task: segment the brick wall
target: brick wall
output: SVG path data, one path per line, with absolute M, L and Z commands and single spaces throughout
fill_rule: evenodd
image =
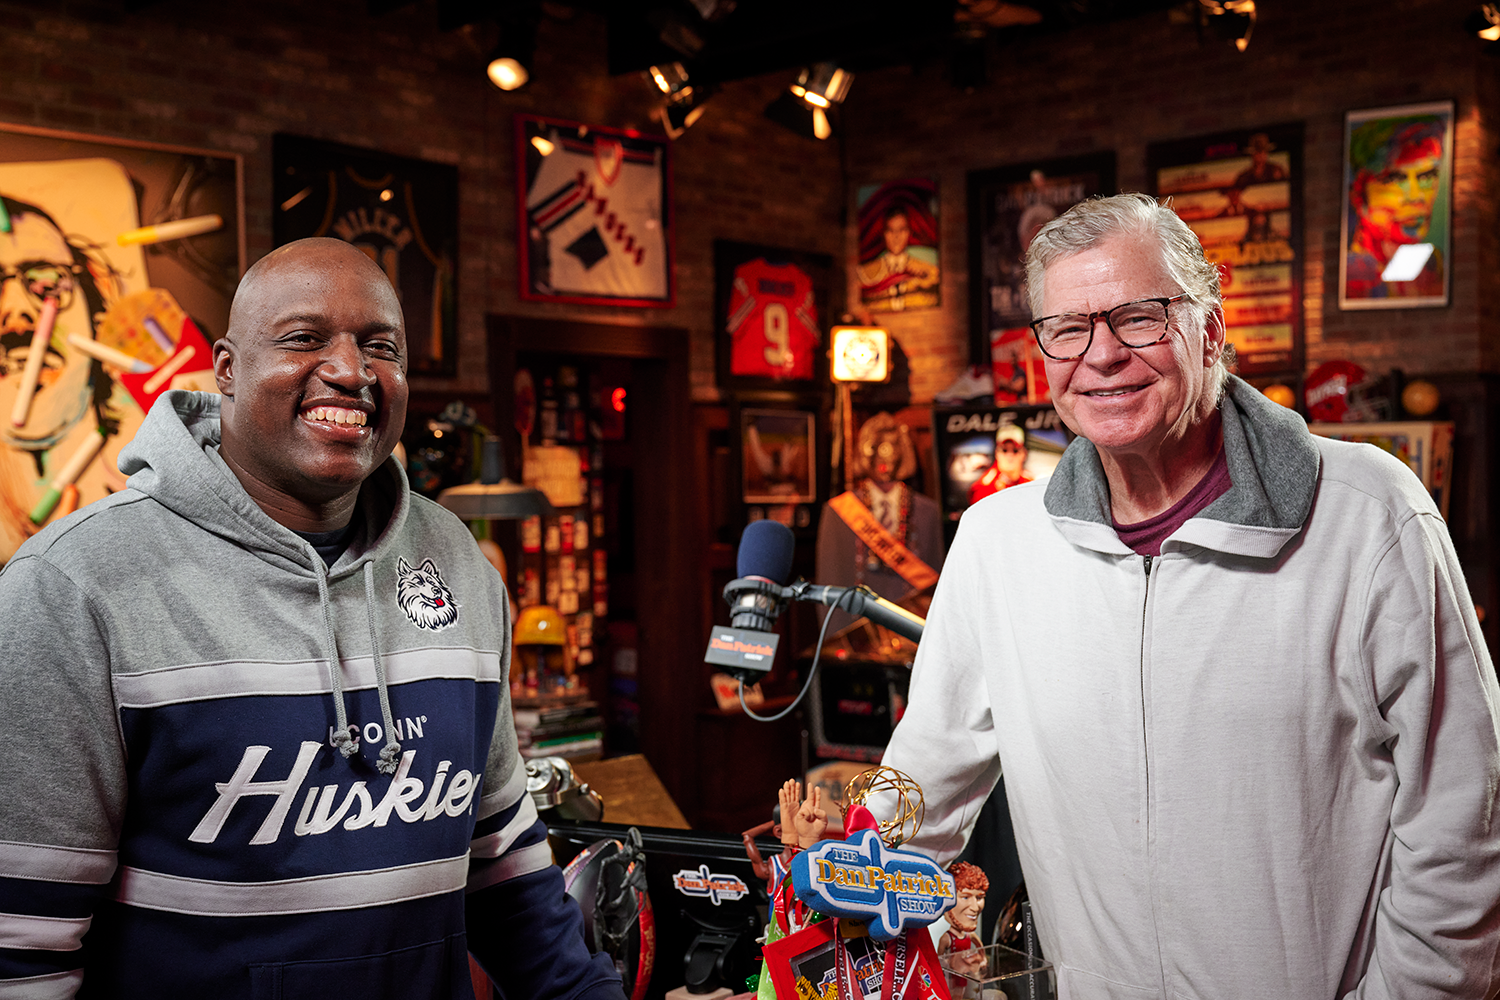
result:
M 165 0 L 130 14 L 117 2 L 65 2 L 45 8 L 0 1 L 0 32 L 7 54 L 0 62 L 0 121 L 237 152 L 244 155 L 247 238 L 251 262 L 271 249 L 271 135 L 284 130 L 459 166 L 460 173 L 459 378 L 413 380 L 417 391 L 481 393 L 487 388 L 483 315 L 494 312 L 685 327 L 692 332 L 694 389 L 699 398 L 714 399 L 712 240 L 720 237 L 837 254 L 843 239 L 838 223 L 843 196 L 837 147 L 799 138 L 764 119 L 762 109 L 792 78 L 787 73 L 728 85 L 698 124 L 673 146 L 678 290 L 675 308 L 644 310 L 521 302 L 517 294 L 513 114 L 524 111 L 603 125 L 654 131 L 655 90 L 640 76 L 608 77 L 604 18 L 552 4 L 542 21 L 532 86 L 518 93 L 499 93 L 483 76 L 483 56 L 494 39 L 482 29 L 440 33 L 433 0 L 372 17 L 363 0 L 210 4 Z
M 372 18 L 360 0 L 209 5 L 167 0 L 129 14 L 117 3 L 64 2 L 39 13 L 30 5 L 0 2 L 7 58 L 0 62 L 0 120 L 240 152 L 245 156 L 247 237 L 252 261 L 271 249 L 270 136 L 281 129 L 458 165 L 461 179 L 460 374 L 456 381 L 418 380 L 417 390 L 477 393 L 486 389 L 483 315 L 498 312 L 681 326 L 692 332 L 694 395 L 714 400 L 712 240 L 726 238 L 853 256 L 852 193 L 858 184 L 918 173 L 939 178 L 944 273 L 941 308 L 888 319 L 911 359 L 914 401 L 925 402 L 959 373 L 968 356 L 966 170 L 1097 150 L 1116 150 L 1121 187 L 1145 187 L 1145 145 L 1156 140 L 1297 120 L 1306 122 L 1304 251 L 1308 364 L 1345 356 L 1377 369 L 1399 365 L 1409 372 L 1500 371 L 1500 211 L 1496 207 L 1500 65 L 1460 30 L 1468 0 L 1414 0 L 1365 12 L 1335 0 L 1263 5 L 1251 46 L 1241 55 L 1226 44 L 1199 44 L 1194 29 L 1157 14 L 1059 35 L 1013 33 L 990 43 L 990 83 L 966 95 L 948 84 L 942 64 L 861 74 L 845 107 L 843 146 L 794 137 L 760 115 L 790 76 L 777 74 L 725 86 L 701 121 L 673 145 L 678 295 L 675 308 L 646 310 L 522 303 L 516 292 L 513 114 L 522 111 L 653 131 L 654 91 L 640 76 L 608 77 L 603 18 L 554 4 L 542 22 L 533 84 L 521 92 L 503 95 L 483 80 L 481 62 L 491 38 L 482 30 L 439 32 L 433 0 Z M 1342 312 L 1336 307 L 1343 112 L 1347 109 L 1452 97 L 1458 110 L 1452 306 L 1442 309 Z
M 1121 189 L 1146 189 L 1146 147 L 1151 142 L 1292 121 L 1305 121 L 1305 305 L 1308 366 L 1333 358 L 1350 358 L 1378 372 L 1397 365 L 1410 373 L 1500 370 L 1496 226 L 1497 64 L 1461 26 L 1472 5 L 1458 0 L 1413 0 L 1399 4 L 1357 5 L 1330 0 L 1297 3 L 1263 3 L 1249 49 L 1240 54 L 1225 42 L 1200 43 L 1192 24 L 1172 24 L 1165 12 L 1060 35 L 1018 34 L 989 46 L 989 83 L 966 95 L 947 82 L 942 65 L 865 74 L 857 79 L 846 107 L 850 169 L 849 187 L 911 175 L 936 176 L 940 185 L 943 300 L 939 310 L 882 317 L 912 356 L 914 397 L 921 402 L 952 380 L 967 359 L 969 305 L 965 173 L 973 169 L 1114 149 Z M 1346 110 L 1451 98 L 1457 102 L 1451 307 L 1342 313 L 1337 304 L 1343 117 Z M 849 226 L 845 254 L 853 256 L 856 237 Z M 848 294 L 858 300 L 852 277 Z

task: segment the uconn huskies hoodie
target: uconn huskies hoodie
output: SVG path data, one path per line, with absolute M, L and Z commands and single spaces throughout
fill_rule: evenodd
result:
M 524 783 L 507 697 L 510 622 L 503 584 L 455 517 L 410 491 L 398 464 L 390 460 L 363 485 L 351 544 L 332 566 L 253 503 L 220 457 L 217 396 L 173 391 L 160 398 L 120 462 L 130 487 L 47 528 L 24 545 L 0 575 L 0 727 L 7 751 L 0 763 L 0 998 L 213 996 L 218 1000 L 325 996 L 471 998 L 466 952 L 472 950 L 508 997 L 621 998 L 619 979 L 604 959 L 586 954 L 578 909 L 568 900 Z

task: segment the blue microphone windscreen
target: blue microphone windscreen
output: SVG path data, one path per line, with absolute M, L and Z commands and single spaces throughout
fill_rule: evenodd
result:
M 795 543 L 795 538 L 790 528 L 774 520 L 764 519 L 749 523 L 741 538 L 737 558 L 737 576 L 741 578 L 752 576 L 762 577 L 784 585 L 791 573 Z

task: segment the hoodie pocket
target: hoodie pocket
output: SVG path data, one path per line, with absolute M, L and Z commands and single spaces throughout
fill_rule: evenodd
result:
M 357 997 L 361 1000 L 411 1000 L 416 997 L 473 999 L 472 982 L 469 975 L 464 935 L 460 934 L 425 944 L 369 955 L 329 960 L 250 964 L 251 1000 L 325 1000 L 330 996 Z

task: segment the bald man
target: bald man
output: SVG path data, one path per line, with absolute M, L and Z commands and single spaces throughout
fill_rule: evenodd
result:
M 603 957 L 588 957 L 579 912 L 566 895 L 526 789 L 507 700 L 510 619 L 503 583 L 456 518 L 412 492 L 390 454 L 402 431 L 407 400 L 405 332 L 400 306 L 383 272 L 347 243 L 319 238 L 272 252 L 245 275 L 213 358 L 221 396 L 175 391 L 161 397 L 120 462 L 130 488 L 48 527 L 22 546 L 0 576 L 0 727 L 11 749 L 0 782 L 0 997 L 141 996 L 470 998 L 469 949 L 509 997 L 624 998 L 619 978 Z

